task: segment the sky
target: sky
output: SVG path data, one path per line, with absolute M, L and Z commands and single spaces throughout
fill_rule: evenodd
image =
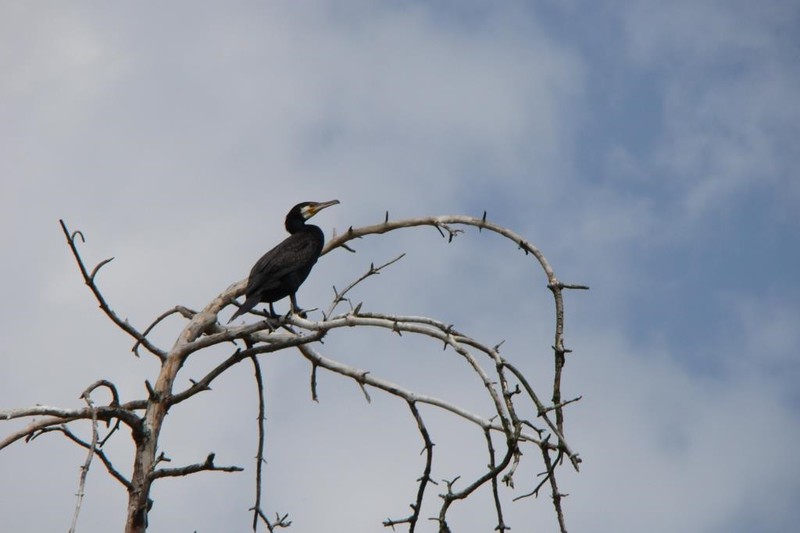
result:
M 561 469 L 567 529 L 574 532 L 786 532 L 800 523 L 800 323 L 800 153 L 795 146 L 800 135 L 800 8 L 795 1 L 571 1 L 249 2 L 8 2 L 0 3 L 0 241 L 4 254 L 0 290 L 0 410 L 37 404 L 80 408 L 80 391 L 100 377 L 114 381 L 125 401 L 141 397 L 159 369 L 156 359 L 131 355 L 131 340 L 108 321 L 81 280 L 57 221 L 86 236 L 81 249 L 88 264 L 114 257 L 97 278 L 113 309 L 140 328 L 177 303 L 198 309 L 248 272 L 255 259 L 284 237 L 283 217 L 300 200 L 341 200 L 314 219 L 327 235 L 390 218 L 454 214 L 486 217 L 523 235 L 544 252 L 561 281 L 590 285 L 590 292 L 567 292 L 565 397 L 583 396 L 566 411 L 566 437 L 583 459 L 580 474 Z M 356 384 L 330 374 L 319 375 L 320 403 L 310 400 L 308 364 L 294 351 L 263 358 L 267 392 L 266 509 L 290 514 L 293 532 L 381 531 L 384 518 L 405 516 L 422 466 L 417 428 L 403 403 L 373 391 L 368 404 Z M 536 386 L 547 388 L 551 364 L 553 305 L 542 271 L 509 242 L 470 230 L 449 244 L 430 227 L 356 241 L 354 255 L 340 249 L 322 258 L 298 295 L 301 306 L 326 308 L 333 294 L 375 264 L 408 255 L 353 293 L 366 309 L 436 317 L 492 345 L 504 339 L 502 354 L 529 371 Z M 156 484 L 150 531 L 247 531 L 251 517 L 256 399 L 251 367 L 238 365 L 195 400 L 170 412 L 160 444 L 175 466 L 197 462 L 215 451 L 218 463 L 244 466 L 241 474 L 204 473 Z M 6 531 L 53 531 L 70 527 L 83 451 L 52 434 L 0 451 L 0 513 Z M 372 332 L 343 331 L 320 347 L 331 357 L 452 401 L 475 402 L 473 376 L 437 344 Z M 486 463 L 481 433 L 430 409 L 424 411 L 436 448 L 435 479 L 449 479 Z M 77 531 L 120 530 L 124 520 L 127 493 L 96 462 L 91 468 Z M 548 497 L 508 503 L 507 521 L 514 531 L 556 531 Z M 491 496 L 486 490 L 452 511 L 454 531 L 489 531 L 495 526 Z M 178 378 L 185 386 L 226 353 L 197 354 Z M 106 446 L 121 471 L 129 469 L 132 448 L 122 433 Z M 154 341 L 170 347 L 183 323 L 174 317 L 153 333 Z M 528 492 L 537 481 L 534 456 L 511 494 Z M 435 491 L 422 516 L 436 513 Z M 422 520 L 421 531 L 435 531 L 436 522 Z M 0 437 L 20 426 L 3 422 Z

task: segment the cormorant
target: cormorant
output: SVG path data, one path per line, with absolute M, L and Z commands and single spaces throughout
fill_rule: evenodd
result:
M 307 220 L 323 209 L 339 203 L 338 199 L 325 202 L 303 202 L 296 205 L 290 210 L 285 219 L 285 228 L 291 235 L 260 258 L 253 267 L 249 275 L 245 301 L 233 315 L 228 322 L 249 311 L 260 302 L 269 303 L 270 311 L 274 316 L 273 303 L 288 296 L 291 298 L 292 311 L 296 312 L 300 310 L 296 300 L 296 291 L 305 280 L 319 257 L 324 244 L 324 235 L 321 229 L 314 225 L 306 224 Z

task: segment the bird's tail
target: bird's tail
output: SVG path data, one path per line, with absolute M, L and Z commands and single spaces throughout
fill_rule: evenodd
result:
M 250 311 L 254 307 L 256 306 L 259 300 L 257 295 L 253 295 L 246 298 L 244 302 L 239 308 L 231 317 L 228 322 L 229 323 L 240 316 Z

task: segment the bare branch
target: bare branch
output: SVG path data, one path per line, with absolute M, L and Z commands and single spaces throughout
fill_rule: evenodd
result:
M 174 314 L 179 314 L 187 319 L 193 318 L 196 312 L 183 306 L 178 305 L 166 311 L 156 318 L 154 322 L 148 326 L 142 334 L 145 338 L 161 321 Z M 139 357 L 138 349 L 141 343 L 137 340 L 132 349 L 136 356 Z
M 277 513 L 276 514 L 275 522 L 271 522 L 262 511 L 257 511 L 258 516 L 265 524 L 269 532 L 272 533 L 278 529 L 291 527 L 292 522 L 288 520 L 288 514 L 281 515 Z
M 440 527 L 446 527 L 446 515 L 451 505 L 456 501 L 464 499 L 468 497 L 477 489 L 488 481 L 494 479 L 507 467 L 516 451 L 516 443 L 519 437 L 520 431 L 518 427 L 515 437 L 508 440 L 506 453 L 501 462 L 495 465 L 493 460 L 486 473 L 482 475 L 460 492 L 453 492 L 452 487 L 456 480 L 447 484 L 447 493 L 440 495 L 443 500 L 438 519 L 440 523 Z M 492 454 L 494 453 L 492 448 Z
M 235 472 L 239 472 L 245 470 L 237 466 L 217 466 L 214 464 L 215 454 L 210 452 L 205 462 L 185 466 L 176 468 L 164 468 L 154 470 L 149 477 L 153 480 L 165 477 L 177 477 L 184 476 L 199 472 L 208 471 Z
M 526 378 L 515 366 L 504 360 L 503 365 L 511 371 L 523 386 L 529 396 L 535 404 L 538 412 L 537 416 L 543 418 L 550 429 L 556 436 L 559 441 L 558 447 L 565 451 L 576 471 L 580 470 L 579 465 L 581 461 L 580 457 L 571 450 L 566 440 L 563 436 L 560 429 L 551 421 L 547 414 L 551 410 L 556 410 L 560 412 L 562 406 L 577 400 L 566 402 L 550 408 L 545 408 L 544 404 L 541 402 Z
M 426 454 L 426 460 L 424 470 L 422 475 L 418 480 L 419 485 L 415 502 L 410 505 L 412 513 L 409 517 L 398 520 L 388 519 L 383 522 L 384 527 L 393 527 L 405 523 L 409 523 L 409 533 L 414 533 L 419 517 L 426 488 L 429 482 L 432 482 L 431 475 L 433 456 L 433 448 L 434 444 L 431 439 L 423 420 L 414 402 L 408 402 L 408 405 L 416 421 L 419 430 L 424 442 L 424 451 Z
M 68 244 L 75 258 L 85 282 L 94 295 L 104 313 L 121 329 L 131 336 L 152 353 L 161 359 L 166 358 L 166 353 L 154 345 L 141 333 L 129 324 L 127 320 L 122 320 L 109 306 L 95 283 L 94 278 L 100 268 L 112 260 L 113 258 L 104 260 L 94 268 L 91 274 L 88 273 L 78 249 L 74 237 L 78 233 L 84 241 L 82 233 L 78 232 L 71 234 L 63 220 L 59 220 L 60 224 L 67 239 Z
M 468 338 L 458 333 L 450 326 L 430 319 L 412 318 L 408 321 L 401 317 L 392 317 L 387 315 L 375 316 L 356 316 L 352 314 L 343 316 L 333 317 L 321 322 L 313 322 L 297 317 L 291 317 L 290 323 L 297 325 L 309 330 L 320 331 L 343 327 L 363 326 L 378 327 L 395 331 L 406 331 L 429 336 L 442 342 L 447 346 L 451 346 L 470 366 L 480 377 L 486 389 L 492 400 L 505 432 L 510 433 L 510 422 L 500 395 L 494 388 L 492 379 L 480 365 L 475 358 L 463 345 Z M 481 346 L 477 341 L 470 341 L 470 345 Z
M 317 382 L 316 378 L 317 372 L 317 365 L 312 362 L 312 365 L 310 379 L 310 384 L 312 400 L 318 403 L 319 399 L 317 391 Z
M 257 531 L 258 520 L 261 513 L 262 515 L 261 504 L 262 473 L 264 461 L 265 423 L 265 402 L 262 375 L 260 365 L 256 356 L 252 355 L 250 358 L 253 364 L 258 396 L 258 415 L 257 419 L 258 431 L 258 439 L 256 461 L 256 489 L 255 502 L 252 509 L 254 513 L 252 526 L 254 532 Z
M 7 420 L 39 416 L 45 416 L 46 418 L 34 421 L 24 428 L 8 435 L 0 441 L 0 450 L 21 439 L 26 438 L 45 428 L 81 419 L 91 419 L 93 415 L 92 410 L 87 408 L 73 409 L 66 409 L 47 406 L 34 406 L 34 407 L 6 410 L 0 410 L 0 420 Z M 106 421 L 117 419 L 121 420 L 135 431 L 139 430 L 141 419 L 132 411 L 145 408 L 144 402 L 138 401 L 128 403 L 117 407 L 111 406 L 96 407 L 95 412 L 98 419 Z
M 96 265 L 89 276 L 90 280 L 93 282 L 96 275 L 100 269 L 101 268 L 105 265 L 111 262 L 114 258 L 115 257 L 111 257 L 102 261 Z
M 542 455 L 549 474 L 549 479 L 551 487 L 551 494 L 561 533 L 567 533 L 561 501 L 566 495 L 559 492 L 555 474 L 555 466 L 551 461 L 549 450 L 542 448 Z
M 468 499 L 479 487 L 490 484 L 499 532 L 507 531 L 499 486 L 500 480 L 513 489 L 515 472 L 527 448 L 538 446 L 547 470 L 532 495 L 549 482 L 561 532 L 565 532 L 562 499 L 556 480 L 556 469 L 567 456 L 577 471 L 580 459 L 564 438 L 564 408 L 581 398 L 562 400 L 561 377 L 569 349 L 565 348 L 563 290 L 586 290 L 587 286 L 560 282 L 544 255 L 521 235 L 488 220 L 485 210 L 480 218 L 465 216 L 437 216 L 391 221 L 387 211 L 381 224 L 349 229 L 333 237 L 324 247 L 323 254 L 340 247 L 352 252 L 349 244 L 355 239 L 418 226 L 433 227 L 448 243 L 471 227 L 495 233 L 539 263 L 555 302 L 554 366 L 551 401 L 545 406 L 524 374 L 499 355 L 500 343 L 492 347 L 459 331 L 454 325 L 424 316 L 406 316 L 362 311 L 362 303 L 351 302 L 349 297 L 355 287 L 401 259 L 403 254 L 379 266 L 372 262 L 366 272 L 335 293 L 320 322 L 292 313 L 282 317 L 264 316 L 264 320 L 237 326 L 220 325 L 219 314 L 245 291 L 246 279 L 231 285 L 198 312 L 178 305 L 160 314 L 142 333 L 113 312 L 96 284 L 96 276 L 113 258 L 104 260 L 88 271 L 76 244 L 85 240 L 81 231 L 70 232 L 62 220 L 61 227 L 83 277 L 99 305 L 112 322 L 136 340 L 132 351 L 138 356 L 141 345 L 160 360 L 159 374 L 146 380 L 147 398 L 121 405 L 118 392 L 113 383 L 100 379 L 84 391 L 85 408 L 67 409 L 41 406 L 0 411 L 0 420 L 43 416 L 0 440 L 0 449 L 22 438 L 30 439 L 56 430 L 88 451 L 81 475 L 73 524 L 74 531 L 84 494 L 86 476 L 93 457 L 100 457 L 107 470 L 129 490 L 127 533 L 143 533 L 147 527 L 152 482 L 165 477 L 178 477 L 204 471 L 241 472 L 240 466 L 215 466 L 213 453 L 203 462 L 176 468 L 165 468 L 169 461 L 159 449 L 159 435 L 169 408 L 209 389 L 216 378 L 241 361 L 251 359 L 259 400 L 255 503 L 251 509 L 254 532 L 261 521 L 270 532 L 292 525 L 287 515 L 276 514 L 272 522 L 261 509 L 265 437 L 265 402 L 260 355 L 295 347 L 311 364 L 311 399 L 318 401 L 316 372 L 319 367 L 355 381 L 370 402 L 370 388 L 401 398 L 408 404 L 424 443 L 425 464 L 408 517 L 384 522 L 385 527 L 407 524 L 411 533 L 416 529 L 433 468 L 433 442 L 418 408 L 421 403 L 449 412 L 480 428 L 486 440 L 490 463 L 456 491 L 457 478 L 447 482 L 437 518 L 441 531 L 449 531 L 446 515 L 455 502 Z M 474 413 L 453 402 L 426 395 L 323 355 L 313 343 L 322 341 L 329 331 L 344 328 L 381 328 L 392 334 L 426 337 L 443 347 L 457 364 L 463 364 L 481 380 L 489 414 Z M 131 428 L 136 451 L 130 481 L 118 472 L 100 447 L 123 422 Z M 211 370 L 176 393 L 178 375 L 189 355 L 225 343 L 234 343 L 236 350 L 211 362 Z M 148 335 L 167 318 L 178 313 L 187 320 L 170 350 L 163 350 L 148 340 Z M 89 420 L 92 425 L 91 443 L 76 436 L 67 424 L 76 420 Z M 98 388 L 107 388 L 112 396 L 109 405 L 97 407 L 89 396 Z M 116 423 L 101 442 L 97 424 L 100 420 Z M 345 313 L 339 306 L 345 301 L 350 307 Z M 542 418 L 541 429 L 530 422 Z M 534 417 L 528 399 L 537 407 Z M 494 449 L 502 441 L 506 449 Z
M 527 241 L 520 235 L 504 227 L 487 221 L 485 211 L 483 217 L 479 218 L 458 215 L 454 216 L 424 217 L 393 221 L 384 220 L 383 223 L 355 229 L 351 227 L 349 231 L 332 239 L 325 246 L 323 254 L 343 245 L 353 239 L 373 234 L 381 234 L 399 229 L 420 226 L 433 226 L 441 232 L 441 228 L 451 225 L 463 225 L 486 229 L 499 234 L 517 244 L 520 249 L 536 258 L 548 279 L 548 286 L 553 293 L 556 305 L 556 327 L 554 348 L 555 370 L 553 385 L 553 405 L 557 406 L 562 404 L 560 397 L 561 377 L 565 354 L 569 351 L 564 349 L 563 334 L 564 323 L 563 300 L 561 293 L 563 288 L 588 289 L 585 285 L 564 284 L 558 280 L 551 266 L 540 250 Z M 556 408 L 556 423 L 559 433 L 563 435 L 563 414 L 560 408 Z
M 97 414 L 90 396 L 91 390 L 102 385 L 110 386 L 116 398 L 116 389 L 108 382 L 98 382 L 85 390 L 82 396 L 92 414 L 91 422 L 92 430 L 92 438 L 91 443 L 88 448 L 87 458 L 84 464 L 81 468 L 80 478 L 78 491 L 76 495 L 77 499 L 71 526 L 69 532 L 74 533 L 76 529 L 81 506 L 85 493 L 85 484 L 87 475 L 95 453 L 98 441 L 98 435 Z
M 101 379 L 92 384 L 88 387 L 82 392 L 81 397 L 82 398 L 86 399 L 92 392 L 101 387 L 108 388 L 112 396 L 112 400 L 109 406 L 114 407 L 119 405 L 119 395 L 115 385 L 111 382 L 105 379 Z M 88 407 L 92 407 L 91 405 Z
M 506 526 L 503 519 L 502 507 L 498 491 L 497 476 L 491 477 L 492 493 L 495 506 L 498 524 L 495 528 L 496 531 L 500 531 L 501 533 L 512 528 Z M 485 430 L 484 434 L 486 439 L 490 459 L 489 466 L 489 471 L 494 471 L 497 467 L 494 447 L 493 445 L 491 433 Z
M 94 452 L 95 454 L 103 463 L 110 475 L 119 481 L 126 489 L 131 489 L 131 482 L 121 474 L 113 465 L 101 448 L 99 443 Z M 70 440 L 75 443 L 88 450 L 92 445 L 79 438 L 65 425 L 50 427 L 40 431 L 39 434 L 51 432 L 60 432 Z
M 548 283 L 559 283 L 552 268 L 547 260 L 538 248 L 529 243 L 520 235 L 507 228 L 488 221 L 484 218 L 478 218 L 461 215 L 447 215 L 445 216 L 423 217 L 392 221 L 387 220 L 379 224 L 357 228 L 351 228 L 346 232 L 331 239 L 325 246 L 322 253 L 324 254 L 343 245 L 351 240 L 369 235 L 377 235 L 400 229 L 422 226 L 433 226 L 441 232 L 441 228 L 447 228 L 451 225 L 460 225 L 471 226 L 491 231 L 503 236 L 515 243 L 526 252 L 534 256 L 543 268 L 548 279 Z
M 356 286 L 369 277 L 379 274 L 381 270 L 395 263 L 404 257 L 406 253 L 403 253 L 395 258 L 377 267 L 372 264 L 367 272 L 351 283 L 341 292 L 336 291 L 334 286 L 334 298 L 329 308 L 322 316 L 327 317 L 331 316 L 337 306 L 345 299 L 346 294 Z
M 557 405 L 552 406 L 548 407 L 544 410 L 544 412 L 548 412 L 553 411 L 559 408 L 562 408 L 572 403 L 576 403 L 582 399 L 582 396 L 578 396 L 569 400 L 564 401 Z
M 197 393 L 209 390 L 211 382 L 229 368 L 250 357 L 261 354 L 276 352 L 284 349 L 317 341 L 324 337 L 325 331 L 320 331 L 302 336 L 273 336 L 271 344 L 260 344 L 244 350 L 237 350 L 198 381 L 193 381 L 191 387 L 179 393 L 172 395 L 168 398 L 169 405 L 174 405 L 184 401 Z
M 569 284 L 559 283 L 558 286 L 562 289 L 586 290 L 590 290 L 590 287 L 586 285 L 576 284 Z
M 489 429 L 503 432 L 504 428 L 498 423 L 475 414 L 457 405 L 432 396 L 417 393 L 399 385 L 384 379 L 376 377 L 372 374 L 364 375 L 364 371 L 325 357 L 308 344 L 302 344 L 297 347 L 303 355 L 313 364 L 335 373 L 349 377 L 356 381 L 363 380 L 364 384 L 371 386 L 403 399 L 408 402 L 422 403 L 443 409 L 477 425 L 482 429 Z M 539 445 L 542 441 L 538 437 L 528 433 L 520 432 L 519 439 Z M 550 445 L 551 449 L 556 449 L 556 445 Z

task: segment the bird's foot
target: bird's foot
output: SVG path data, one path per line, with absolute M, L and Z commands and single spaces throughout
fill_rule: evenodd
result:
M 265 308 L 263 311 L 263 314 L 266 318 L 271 319 L 277 320 L 282 318 L 284 316 L 275 312 L 273 308 L 270 307 L 269 309 Z
M 305 309 L 297 308 L 293 308 L 292 312 L 300 317 L 304 319 L 308 319 L 308 313 L 319 310 L 316 308 Z

